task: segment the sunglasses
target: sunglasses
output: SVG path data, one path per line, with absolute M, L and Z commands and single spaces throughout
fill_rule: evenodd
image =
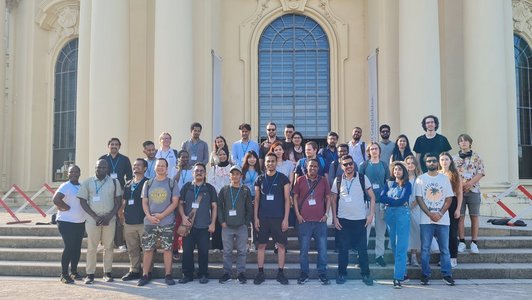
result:
M 435 163 L 439 162 L 435 159 L 429 159 L 431 160 L 426 160 L 426 163 Z
M 277 129 L 267 129 L 267 131 L 275 131 Z
M 345 167 L 351 166 L 355 163 L 353 162 L 349 162 L 347 163 L 346 163 L 341 164 Z

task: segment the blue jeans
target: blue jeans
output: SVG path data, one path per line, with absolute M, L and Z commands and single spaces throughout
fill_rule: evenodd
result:
M 361 271 L 361 275 L 365 276 L 369 276 L 370 273 L 367 250 L 367 239 L 365 223 L 366 223 L 366 219 L 360 220 L 351 220 L 339 218 L 340 225 L 342 226 L 342 229 L 338 231 L 339 242 L 338 265 L 338 275 L 347 275 L 348 255 L 349 249 L 354 249 L 358 251 L 359 260 L 359 264 Z
M 434 238 L 435 236 L 440 250 L 440 256 L 441 272 L 443 276 L 452 276 L 449 249 L 449 225 L 427 224 L 420 224 L 421 252 L 421 257 L 422 273 L 429 278 L 431 271 L 429 264 L 430 256 L 430 248 L 433 236 Z
M 410 219 L 410 211 L 408 206 L 402 206 L 398 207 L 388 207 L 385 214 L 386 223 L 389 225 L 389 233 L 390 243 L 394 256 L 394 279 L 399 280 L 403 280 L 406 273 L 407 254 L 409 241 Z
M 327 222 L 305 222 L 297 225 L 298 233 L 298 238 L 300 246 L 300 268 L 302 273 L 309 274 L 309 267 L 308 254 L 310 246 L 311 237 L 316 241 L 318 253 L 317 268 L 319 274 L 326 274 L 327 260 Z

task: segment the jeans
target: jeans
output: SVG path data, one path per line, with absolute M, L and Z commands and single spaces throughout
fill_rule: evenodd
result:
M 384 209 L 384 204 L 376 203 L 375 206 L 375 214 L 374 218 L 375 234 L 375 256 L 376 258 L 384 255 L 385 247 L 385 235 L 387 227 L 384 217 L 385 210 Z M 371 230 L 371 226 L 367 226 L 367 242 L 369 242 L 369 238 Z
M 443 276 L 452 276 L 449 249 L 449 225 L 427 224 L 420 224 L 421 244 L 421 262 L 423 275 L 430 277 L 431 271 L 429 264 L 430 256 L 430 248 L 433 237 L 436 238 L 440 251 L 440 256 L 441 272 Z
M 409 240 L 410 218 L 410 210 L 408 206 L 401 206 L 399 207 L 388 207 L 385 215 L 387 223 L 389 227 L 389 235 L 390 243 L 394 256 L 394 279 L 399 280 L 403 280 L 406 273 L 407 253 Z
M 309 267 L 308 254 L 310 246 L 310 242 L 313 237 L 316 242 L 318 253 L 317 268 L 319 275 L 326 275 L 327 259 L 327 222 L 305 222 L 300 224 L 297 224 L 298 238 L 300 246 L 300 265 L 301 273 L 309 274 Z
M 193 227 L 189 235 L 183 239 L 182 271 L 184 276 L 189 278 L 193 278 L 193 274 L 195 269 L 194 262 L 194 249 L 197 244 L 198 250 L 198 277 L 204 276 L 208 276 L 208 266 L 209 244 L 209 240 L 210 234 L 207 228 L 198 229 Z
M 349 249 L 356 249 L 359 257 L 359 264 L 362 276 L 370 276 L 367 248 L 367 240 L 365 222 L 366 224 L 366 219 L 360 220 L 351 220 L 339 218 L 340 225 L 342 226 L 342 229 L 338 231 L 338 236 L 340 241 L 339 246 L 340 246 L 338 256 L 338 275 L 347 275 L 348 255 Z
M 248 234 L 247 225 L 242 225 L 237 227 L 230 227 L 222 228 L 222 232 L 223 250 L 223 269 L 226 274 L 231 274 L 232 264 L 232 255 L 234 246 L 234 242 L 236 238 L 237 259 L 236 261 L 237 273 L 241 273 L 245 272 L 246 266 L 247 246 L 248 238 Z
M 57 221 L 59 231 L 62 237 L 64 244 L 64 248 L 61 261 L 62 271 L 62 275 L 69 275 L 68 271 L 69 263 L 72 272 L 77 272 L 77 268 L 80 257 L 81 251 L 82 240 L 84 235 L 85 229 L 85 222 L 81 223 L 74 223 L 63 221 Z

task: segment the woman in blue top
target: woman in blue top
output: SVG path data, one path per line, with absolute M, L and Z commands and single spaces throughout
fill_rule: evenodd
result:
M 389 236 L 390 242 L 394 256 L 395 265 L 394 266 L 394 288 L 401 288 L 401 282 L 408 278 L 406 274 L 407 255 L 409 239 L 410 213 L 409 204 L 409 199 L 412 192 L 412 186 L 410 182 L 407 168 L 405 163 L 401 161 L 394 161 L 391 166 L 391 178 L 385 186 L 381 194 L 381 202 L 387 206 L 385 217 L 386 222 L 389 227 Z
M 244 161 L 242 169 L 242 176 L 243 184 L 249 188 L 251 192 L 251 199 L 254 199 L 255 195 L 255 187 L 254 185 L 255 181 L 258 177 L 262 173 L 258 164 L 259 158 L 256 152 L 251 150 L 245 154 Z M 249 252 L 255 252 L 256 250 L 255 242 L 258 237 L 257 233 L 251 225 L 251 231 L 252 231 L 250 244 L 248 248 Z M 251 204 L 253 205 L 254 200 Z

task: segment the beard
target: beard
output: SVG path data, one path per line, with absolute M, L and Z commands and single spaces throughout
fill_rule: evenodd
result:
M 438 169 L 437 165 L 429 165 L 431 166 L 427 166 L 427 170 L 432 171 L 436 171 Z

